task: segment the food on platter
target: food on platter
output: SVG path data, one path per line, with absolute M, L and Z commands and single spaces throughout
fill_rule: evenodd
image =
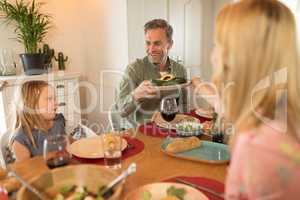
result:
M 172 142 L 167 145 L 166 150 L 167 152 L 172 153 L 178 153 L 190 150 L 196 148 L 200 147 L 201 143 L 201 142 L 197 137 L 193 136 L 192 137 L 184 138 L 177 138 L 172 141 Z

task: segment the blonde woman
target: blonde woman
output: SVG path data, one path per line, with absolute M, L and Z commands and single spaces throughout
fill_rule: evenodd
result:
M 43 151 L 43 143 L 47 134 L 65 134 L 65 120 L 62 114 L 56 114 L 57 106 L 55 98 L 55 91 L 47 82 L 43 81 L 28 81 L 23 84 L 21 90 L 21 101 L 19 106 L 17 106 L 16 130 L 15 131 L 12 144 L 12 149 L 16 157 L 16 160 L 19 161 L 24 160 L 37 155 L 42 155 Z
M 299 102 L 300 92 L 299 52 L 297 46 L 295 19 L 288 8 L 277 0 L 243 0 L 228 5 L 221 10 L 217 18 L 215 37 L 215 49 L 212 56 L 214 65 L 218 70 L 214 77 L 217 87 L 221 91 L 224 108 L 224 114 L 226 121 L 234 124 L 235 132 L 231 139 L 232 157 L 226 183 L 226 199 L 269 199 L 284 199 L 295 200 L 300 198 L 300 129 L 299 125 L 300 119 L 300 106 Z

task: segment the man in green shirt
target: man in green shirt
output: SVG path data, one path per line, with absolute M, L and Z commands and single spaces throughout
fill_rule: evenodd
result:
M 187 78 L 186 69 L 181 65 L 168 57 L 168 53 L 173 44 L 172 36 L 173 32 L 172 28 L 168 23 L 168 22 L 162 19 L 155 19 L 148 22 L 144 25 L 145 41 L 145 45 L 147 56 L 141 59 L 138 59 L 134 62 L 128 65 L 120 83 L 115 106 L 119 113 L 124 118 L 131 124 L 130 126 L 123 124 L 120 126 L 126 128 L 133 127 L 139 124 L 148 122 L 155 111 L 159 110 L 160 102 L 161 98 L 165 96 L 160 93 L 157 89 L 151 85 L 151 79 L 157 79 L 166 74 L 171 74 L 176 77 Z M 186 91 L 178 89 L 180 90 L 167 95 L 172 95 L 177 98 L 180 96 L 179 100 L 181 111 L 185 111 L 186 105 Z

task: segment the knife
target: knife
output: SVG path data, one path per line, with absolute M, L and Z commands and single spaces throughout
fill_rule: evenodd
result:
M 222 199 L 224 199 L 224 193 L 220 193 L 218 192 L 203 186 L 200 186 L 187 181 L 179 178 L 175 178 L 175 180 L 176 182 L 184 184 L 190 186 L 199 190 L 201 190 L 211 194 Z

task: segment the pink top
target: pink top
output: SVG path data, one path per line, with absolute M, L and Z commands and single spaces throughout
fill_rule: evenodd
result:
M 278 131 L 268 126 L 264 125 L 257 129 L 240 135 L 233 152 L 226 182 L 226 199 L 233 200 L 237 199 L 258 200 L 300 200 L 300 144 L 294 139 L 288 135 Z

